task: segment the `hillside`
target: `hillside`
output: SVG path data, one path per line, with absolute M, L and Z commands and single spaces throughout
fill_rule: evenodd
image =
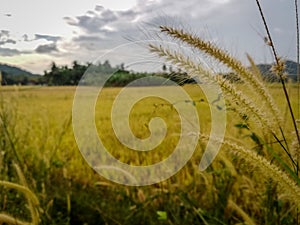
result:
M 271 69 L 272 65 L 270 64 L 258 64 L 257 66 L 260 70 L 265 79 L 266 79 L 270 81 L 276 81 L 277 79 L 275 75 L 273 73 L 272 75 Z M 297 63 L 293 61 L 289 60 L 286 61 L 286 66 L 285 71 L 288 75 L 291 80 L 295 81 L 297 80 Z
M 30 72 L 23 69 L 19 68 L 18 67 L 5 64 L 1 64 L 0 62 L 0 71 L 1 71 L 9 75 L 14 76 L 26 75 L 31 76 L 35 76 L 37 75 L 33 74 Z
M 34 74 L 28 71 L 15 66 L 4 64 L 0 63 L 0 70 L 2 74 L 2 79 L 1 83 L 4 85 L 19 84 L 34 84 L 38 83 L 39 79 L 40 79 L 40 75 Z

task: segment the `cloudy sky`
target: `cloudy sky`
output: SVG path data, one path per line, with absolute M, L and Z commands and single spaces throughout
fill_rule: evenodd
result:
M 258 63 L 270 62 L 271 58 L 269 49 L 264 42 L 265 33 L 258 12 L 255 0 L 123 0 L 92 0 L 82 1 L 60 0 L 2 0 L 0 10 L 0 62 L 19 66 L 32 72 L 42 74 L 44 70 L 48 69 L 53 60 L 60 65 L 69 64 L 74 60 L 81 62 L 91 62 L 108 51 L 120 45 L 125 44 L 133 40 L 145 40 L 145 31 L 149 30 L 165 21 L 175 21 L 175 25 L 185 26 L 190 30 L 224 47 L 235 56 L 245 62 L 245 53 L 251 54 Z M 278 53 L 284 58 L 295 60 L 296 51 L 295 46 L 296 40 L 294 6 L 294 0 L 261 0 Z

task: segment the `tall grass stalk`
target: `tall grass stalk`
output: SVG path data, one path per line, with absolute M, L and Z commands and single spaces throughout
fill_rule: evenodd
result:
M 297 104 L 298 108 L 297 113 L 297 118 L 300 119 L 300 67 L 299 65 L 300 61 L 299 56 L 300 52 L 300 45 L 299 28 L 299 21 L 298 4 L 298 0 L 296 0 L 294 1 L 295 7 L 295 12 L 296 30 L 296 54 L 297 60 L 296 58 L 297 66 Z
M 284 125 L 282 114 L 266 86 L 260 71 L 255 64 L 253 59 L 247 54 L 251 67 L 246 67 L 238 60 L 233 57 L 226 51 L 218 47 L 210 41 L 206 41 L 198 36 L 177 28 L 163 25 L 159 26 L 160 31 L 159 38 L 167 37 L 186 45 L 192 48 L 194 54 L 200 53 L 221 63 L 231 70 L 235 72 L 237 77 L 242 81 L 247 88 L 252 90 L 251 95 L 246 91 L 239 91 L 240 84 L 234 81 L 232 82 L 227 78 L 209 71 L 199 62 L 188 55 L 182 50 L 173 50 L 170 46 L 166 46 L 151 44 L 148 46 L 151 52 L 162 58 L 167 62 L 177 66 L 180 69 L 186 72 L 192 77 L 196 77 L 205 82 L 214 82 L 218 83 L 224 93 L 228 104 L 236 103 L 235 109 L 242 117 L 246 114 L 245 127 L 250 134 L 248 136 L 258 147 L 266 150 L 266 153 L 259 153 L 246 145 L 229 141 L 230 136 L 222 142 L 225 150 L 247 164 L 247 165 L 266 179 L 266 181 L 270 180 L 283 192 L 285 197 L 289 202 L 293 202 L 297 209 L 300 205 L 300 180 L 298 176 L 299 168 L 299 154 L 294 154 L 291 150 L 299 149 L 300 143 L 299 133 L 295 116 L 292 108 L 290 96 L 287 91 L 284 71 L 285 67 L 284 61 L 278 56 L 270 33 L 259 1 L 256 0 L 259 11 L 267 33 L 268 40 L 267 44 L 271 47 L 276 63 L 273 67 L 273 72 L 278 75 L 292 121 L 292 127 L 295 133 L 296 143 L 292 143 L 290 138 L 287 138 L 290 130 Z M 254 224 L 249 216 L 233 201 L 228 201 L 228 207 L 236 211 L 248 224 Z M 298 7 L 295 1 L 297 24 L 297 50 L 299 47 Z M 262 126 L 250 124 L 248 120 L 251 117 Z M 253 100 L 253 94 L 261 101 L 259 102 Z M 261 127 L 266 128 L 267 133 L 261 130 Z M 202 135 L 201 137 L 207 140 L 208 136 Z M 278 152 L 278 146 L 283 150 Z M 297 62 L 299 59 L 299 55 L 297 55 Z M 299 67 L 299 61 L 296 66 Z M 269 138 L 270 134 L 273 140 Z M 299 79 L 297 79 L 298 83 L 299 88 Z M 259 137 L 263 134 L 263 138 Z
M 259 174 L 267 179 L 271 179 L 275 181 L 284 193 L 286 193 L 287 198 L 292 201 L 298 206 L 300 206 L 300 187 L 298 187 L 297 183 L 292 179 L 278 167 L 263 157 L 259 155 L 255 152 L 243 146 L 239 143 L 236 143 L 231 140 L 226 140 L 222 142 L 222 143 L 226 150 L 227 151 L 237 156 L 241 159 L 245 161 L 252 169 L 256 169 L 256 172 L 259 172 Z M 209 139 L 209 136 L 202 135 L 200 138 L 205 141 Z M 215 140 L 213 141 L 220 142 L 219 140 Z
M 219 48 L 209 41 L 205 41 L 198 37 L 189 33 L 185 32 L 182 30 L 166 26 L 160 26 L 161 32 L 166 33 L 172 37 L 188 44 L 193 48 L 195 48 L 216 59 L 227 66 L 235 71 L 241 79 L 245 81 L 253 90 L 260 94 L 262 100 L 266 102 L 272 112 L 276 122 L 280 128 L 282 123 L 282 119 L 280 115 L 279 111 L 272 98 L 261 81 L 255 76 L 249 70 L 243 66 L 241 62 L 236 59 L 232 57 L 225 51 Z
M 199 50 L 219 61 L 235 71 L 240 78 L 246 82 L 247 82 L 248 86 L 252 88 L 253 92 L 259 94 L 261 99 L 267 104 L 268 108 L 272 113 L 272 117 L 275 118 L 276 125 L 279 129 L 285 144 L 285 147 L 276 133 L 272 132 L 274 137 L 281 145 L 284 151 L 285 151 L 289 157 L 290 155 L 289 147 L 286 141 L 285 133 L 283 132 L 282 123 L 283 120 L 277 107 L 262 81 L 252 74 L 254 72 L 249 71 L 241 62 L 234 58 L 229 54 L 225 51 L 219 48 L 209 41 L 205 41 L 198 37 L 189 33 L 185 32 L 181 29 L 177 29 L 172 27 L 164 26 L 160 26 L 160 32 L 164 33 L 191 46 L 191 47 Z M 284 65 L 282 61 L 278 59 L 278 65 L 275 70 L 276 72 L 283 71 Z M 281 75 L 281 79 L 287 97 L 288 95 L 285 86 L 284 82 L 283 75 Z M 294 126 L 295 128 L 295 120 L 293 116 L 293 112 L 291 112 L 292 117 Z M 287 100 L 290 111 L 291 109 L 290 100 Z M 298 131 L 296 131 L 299 144 L 299 136 Z M 290 157 L 291 161 L 295 164 L 297 163 Z M 298 171 L 298 165 L 297 168 Z
M 245 224 L 250 225 L 255 225 L 255 222 L 247 215 L 248 214 L 244 212 L 233 200 L 229 199 L 228 204 L 228 208 L 229 208 L 237 212 L 237 214 L 241 216 L 244 219 L 245 223 Z
M 0 213 L 0 222 L 3 223 L 13 225 L 30 225 L 30 223 L 22 221 L 11 216 L 3 213 Z
M 36 225 L 39 224 L 39 202 L 37 198 L 33 192 L 29 191 L 24 193 L 28 202 L 28 208 L 29 208 L 32 219 L 32 224 Z M 14 166 L 18 175 L 20 182 L 23 186 L 30 190 L 29 188 L 26 180 L 25 177 L 20 168 L 17 164 L 14 164 Z
M 276 65 L 273 71 L 278 75 L 282 86 L 289 110 L 296 135 L 299 147 L 300 145 L 300 137 L 296 122 L 296 121 L 288 93 L 285 83 L 284 66 L 284 62 L 278 57 L 275 46 L 270 33 L 264 14 L 259 0 L 256 0 L 256 1 L 260 14 L 262 20 L 266 31 L 267 32 L 268 42 L 272 50 L 274 58 L 275 58 Z M 296 5 L 296 13 L 298 19 L 298 10 L 297 3 L 295 3 Z M 298 162 L 297 163 L 297 174 L 299 169 Z M 297 29 L 298 29 L 298 24 L 297 26 L 296 30 Z M 299 62 L 297 62 L 298 66 Z M 298 84 L 299 86 L 299 82 L 298 80 Z M 299 54 L 299 50 L 298 53 L 296 54 Z M 297 31 L 298 34 L 298 30 Z
M 157 53 L 160 57 L 164 57 L 168 61 L 174 64 L 187 71 L 195 76 L 197 76 L 201 79 L 214 81 L 218 83 L 224 92 L 229 95 L 232 100 L 241 104 L 244 108 L 241 107 L 237 108 L 240 114 L 244 114 L 246 112 L 256 116 L 261 125 L 267 127 L 271 133 L 275 129 L 273 121 L 269 120 L 265 112 L 261 111 L 251 99 L 246 97 L 243 93 L 237 90 L 229 81 L 206 70 L 200 65 L 196 65 L 190 58 L 186 57 L 178 52 L 167 49 L 162 46 L 157 46 L 150 44 L 149 47 L 151 52 Z
M 9 188 L 14 189 L 18 191 L 23 193 L 26 197 L 28 201 L 31 214 L 32 218 L 32 222 L 29 224 L 36 225 L 40 222 L 38 221 L 39 216 L 37 208 L 39 204 L 39 202 L 37 198 L 34 193 L 30 191 L 27 187 L 14 183 L 6 181 L 0 181 L 0 185 Z M 2 215 L 4 220 L 5 219 L 11 218 L 8 220 L 13 221 L 19 221 L 19 220 L 7 215 L 6 216 L 6 217 L 4 216 L 5 214 Z M 5 222 L 9 222 L 7 221 L 2 221 Z M 21 223 L 25 223 L 25 224 L 27 223 L 23 222 Z M 11 223 L 14 224 L 16 223 Z M 1 216 L 0 218 L 1 220 Z
M 250 101 L 245 98 L 239 98 L 238 102 L 251 108 L 251 113 L 255 115 L 268 127 L 270 132 L 281 146 L 295 167 L 295 172 L 298 172 L 298 165 L 297 160 L 292 157 L 282 125 L 282 117 L 273 99 L 267 90 L 261 79 L 258 79 L 258 74 L 254 74 L 259 72 L 256 68 L 253 72 L 248 69 L 239 61 L 235 59 L 229 54 L 227 52 L 220 49 L 211 42 L 202 40 L 201 38 L 186 32 L 181 29 L 165 26 L 160 26 L 160 31 L 172 37 L 176 40 L 186 43 L 192 47 L 219 61 L 236 72 L 239 77 L 247 83 L 247 85 L 251 87 L 267 104 L 267 108 L 265 108 L 263 113 L 258 112 L 260 107 L 254 104 L 248 104 Z M 171 51 L 160 46 L 155 46 L 149 45 L 151 51 L 156 53 L 160 56 L 184 69 L 189 72 L 192 70 L 200 77 L 202 71 L 200 71 L 201 65 L 193 65 L 190 59 L 177 54 L 176 53 L 172 55 Z M 283 75 L 284 63 L 277 56 L 273 43 L 271 38 L 270 44 L 274 50 L 274 54 L 277 60 L 277 63 L 274 70 L 279 75 L 285 94 L 295 130 L 296 136 L 299 144 L 299 135 L 296 124 L 289 97 L 287 92 Z M 270 123 L 272 121 L 266 112 L 271 111 L 271 117 L 275 118 L 275 125 L 278 127 L 283 139 L 283 143 L 277 134 L 274 128 Z M 234 88 L 229 85 L 224 81 L 219 82 L 224 90 L 234 90 Z M 242 96 L 242 94 L 236 91 L 230 93 L 236 96 Z M 223 88 L 226 84 L 228 88 Z M 253 96 L 249 96 L 250 99 Z

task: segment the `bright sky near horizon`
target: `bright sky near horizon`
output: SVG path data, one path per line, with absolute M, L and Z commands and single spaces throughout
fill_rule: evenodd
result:
M 271 57 L 269 48 L 265 44 L 263 39 L 265 32 L 254 0 L 124 0 L 90 0 L 86 1 L 54 0 L 43 1 L 37 0 L 2 0 L 0 11 L 0 62 L 19 66 L 32 72 L 41 74 L 48 69 L 53 60 L 58 64 L 69 64 L 75 60 L 82 62 L 94 61 L 98 56 L 115 47 L 128 42 L 128 37 L 143 38 L 141 27 L 147 29 L 148 24 L 157 24 L 156 18 L 176 18 L 175 24 L 185 24 L 192 31 L 210 38 L 244 61 L 246 52 L 252 55 L 257 62 L 261 63 L 270 62 Z M 287 59 L 295 60 L 296 50 L 295 46 L 296 40 L 294 6 L 294 1 L 282 0 L 261 0 L 276 46 L 280 55 Z

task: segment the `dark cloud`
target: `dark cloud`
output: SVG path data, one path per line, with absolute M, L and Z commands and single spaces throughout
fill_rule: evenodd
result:
M 91 16 L 83 15 L 85 16 L 80 16 L 76 18 L 77 20 L 78 21 L 74 24 L 72 25 L 76 26 L 77 26 L 86 32 L 91 33 L 95 33 L 99 32 L 102 28 L 102 27 L 106 25 L 107 21 L 106 23 L 107 20 L 97 16 Z M 71 25 L 73 24 L 69 24 Z
M 103 41 L 103 38 L 102 38 L 98 36 L 85 35 L 81 35 L 72 39 L 77 42 L 79 41 L 79 42 L 83 41 L 94 42 L 99 42 Z
M 77 23 L 76 19 L 73 18 L 68 16 L 66 16 L 63 18 L 64 20 L 68 25 L 75 26 L 77 25 Z
M 35 50 L 35 52 L 42 54 L 47 54 L 55 52 L 59 52 L 59 51 L 55 43 L 50 43 L 52 44 L 39 45 Z
M 6 36 L 4 37 L 9 37 L 10 32 L 7 30 L 0 30 L 0 37 Z
M 96 12 L 94 11 L 90 10 L 85 13 L 88 15 L 90 15 L 95 16 L 96 14 Z
M 16 41 L 12 39 L 1 40 L 0 38 L 0 46 L 6 44 L 11 43 L 12 44 L 16 44 Z
M 35 40 L 43 39 L 49 41 L 53 42 L 57 42 L 57 41 L 61 40 L 61 37 L 57 36 L 46 35 L 36 34 L 35 35 Z
M 16 49 L 6 48 L 4 48 L 0 47 L 0 56 L 9 57 L 15 56 L 23 54 L 29 54 L 32 52 L 28 51 L 20 51 Z
M 22 37 L 25 42 L 29 42 L 37 40 L 44 40 L 49 41 L 55 43 L 63 38 L 59 37 L 61 36 L 46 35 L 40 34 L 36 34 L 35 33 L 34 38 L 30 39 L 28 35 L 26 34 L 25 33 Z
M 121 26 L 114 26 L 122 21 L 126 23 L 130 22 L 136 18 L 137 14 L 134 10 L 120 11 L 113 11 L 105 8 L 101 6 L 96 6 L 94 11 L 88 11 L 85 15 L 74 17 L 76 18 L 67 17 L 63 17 L 66 22 L 66 23 L 72 26 L 78 27 L 84 33 L 93 35 L 99 33 L 103 33 L 114 30 L 115 31 L 123 27 Z M 107 27 L 111 27 L 113 29 L 107 29 Z
M 96 5 L 95 10 L 96 11 L 100 12 L 104 10 L 105 8 L 104 7 L 100 5 Z
M 138 16 L 138 12 L 132 9 L 128 9 L 130 10 L 122 11 L 120 11 L 116 14 L 118 15 L 120 19 L 125 20 L 127 20 L 129 22 L 133 21 Z
M 25 42 L 30 41 L 28 35 L 26 34 L 25 33 L 22 37 Z
M 1 48 L 0 46 L 0 55 L 3 56 L 11 56 L 20 55 L 20 51 L 17 50 L 17 49 Z
M 104 10 L 100 13 L 100 17 L 101 17 L 103 21 L 108 22 L 112 22 L 117 20 L 118 18 L 118 17 L 115 12 L 114 12 L 110 10 Z
M 71 47 L 70 51 L 75 51 L 77 55 L 78 48 L 80 50 L 79 54 L 91 56 L 91 51 L 95 54 L 101 54 L 104 49 L 114 48 L 117 43 L 124 42 L 125 38 L 129 34 L 135 36 L 135 32 L 132 28 L 132 21 L 135 20 L 139 13 L 132 9 L 121 11 L 113 11 L 105 8 L 101 6 L 96 6 L 93 11 L 88 11 L 85 15 L 74 17 L 76 18 L 66 17 L 64 18 L 67 23 L 68 24 L 79 29 L 79 30 L 72 39 L 73 46 Z M 76 46 L 76 50 L 74 50 L 74 46 Z M 70 47 L 66 47 L 67 49 Z
M 104 41 L 104 37 L 100 37 L 99 35 L 95 36 L 89 35 L 80 35 L 78 36 L 73 38 L 73 42 L 75 42 L 80 48 L 81 49 L 94 50 L 100 46 L 101 46 Z
M 6 30 L 1 30 L 0 33 L 0 47 L 1 45 L 10 44 L 8 43 L 12 44 L 16 44 L 16 41 L 10 38 L 10 32 Z
M 85 32 L 90 33 L 95 33 L 100 32 L 102 31 L 104 26 L 108 24 L 117 20 L 118 18 L 114 12 L 109 10 L 104 10 L 97 14 L 93 14 L 89 13 L 88 15 L 79 16 L 74 19 L 69 17 L 64 18 L 67 23 L 72 26 L 76 26 L 78 27 Z

